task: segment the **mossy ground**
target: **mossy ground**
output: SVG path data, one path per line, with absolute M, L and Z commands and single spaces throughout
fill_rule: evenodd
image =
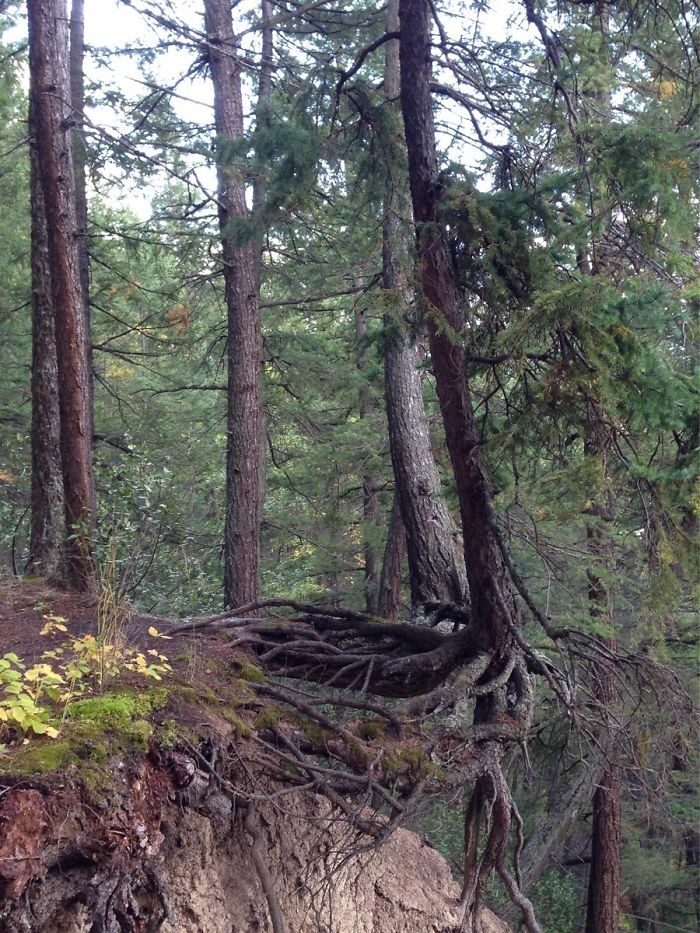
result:
M 252 730 L 243 708 L 250 703 L 257 707 L 249 718 L 253 719 L 260 706 L 246 682 L 257 681 L 262 672 L 252 664 L 232 672 L 230 666 L 209 664 L 207 668 L 208 683 L 190 681 L 188 667 L 189 657 L 185 655 L 181 664 L 157 686 L 140 683 L 133 675 L 114 681 L 105 693 L 70 701 L 51 723 L 60 730 L 58 738 L 31 736 L 8 746 L 0 756 L 0 772 L 21 779 L 45 779 L 52 775 L 69 775 L 91 795 L 101 795 L 115 788 L 120 778 L 120 764 L 140 759 L 152 744 L 162 750 L 172 750 L 183 744 L 199 744 L 202 728 L 213 723 L 224 733 L 232 731 L 238 741 L 250 737 Z

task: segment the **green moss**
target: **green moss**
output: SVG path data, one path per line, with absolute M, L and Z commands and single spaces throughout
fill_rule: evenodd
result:
M 269 729 L 278 724 L 280 717 L 280 711 L 275 705 L 270 705 L 261 710 L 254 723 L 254 729 L 263 731 L 261 730 Z
M 431 777 L 438 781 L 443 781 L 446 775 L 427 757 L 423 749 L 417 745 L 400 747 L 387 753 L 385 760 L 388 771 L 403 775 L 409 771 L 423 777 Z
M 384 737 L 386 729 L 386 724 L 376 721 L 370 721 L 361 723 L 358 730 L 360 736 L 365 739 L 372 740 L 372 739 Z
M 69 765 L 78 763 L 79 759 L 76 749 L 70 739 L 63 739 L 44 744 L 36 744 L 32 743 L 31 747 L 23 747 L 9 756 L 8 763 L 12 772 L 22 775 L 44 774 L 65 769 Z
M 249 725 L 240 717 L 236 717 L 233 719 L 229 720 L 232 724 L 236 732 L 237 738 L 241 739 L 250 737 L 252 735 L 252 731 Z
M 309 740 L 313 742 L 324 742 L 333 738 L 333 733 L 329 730 L 319 725 L 315 722 L 300 716 L 292 717 L 297 723 Z
M 236 662 L 240 670 L 240 675 L 242 679 L 253 683 L 257 683 L 261 684 L 265 682 L 265 674 L 259 667 L 249 662 L 240 660 Z
M 59 739 L 32 739 L 29 744 L 16 749 L 7 759 L 7 770 L 24 776 L 39 775 L 64 771 L 70 767 L 76 767 L 78 779 L 86 785 L 106 784 L 113 780 L 105 767 L 112 756 L 126 757 L 145 751 L 153 732 L 153 725 L 141 715 L 152 709 L 153 698 L 124 692 L 76 701 L 68 705 L 64 722 L 55 724 L 62 729 Z
M 172 719 L 166 719 L 156 727 L 155 736 L 157 742 L 160 747 L 166 750 L 175 748 L 185 737 L 184 732 L 184 728 L 180 726 Z
M 84 720 L 96 723 L 106 729 L 117 731 L 128 729 L 136 714 L 136 706 L 134 697 L 129 694 L 111 695 L 76 701 L 68 706 L 67 714 L 71 719 Z

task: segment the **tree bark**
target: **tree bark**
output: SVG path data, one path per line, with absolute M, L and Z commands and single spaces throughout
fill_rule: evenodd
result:
M 410 240 L 412 221 L 410 198 L 402 183 L 406 170 L 406 152 L 398 105 L 400 90 L 399 41 L 387 42 L 384 75 L 384 94 L 396 117 L 398 133 L 387 141 L 389 170 L 384 200 L 383 249 L 383 288 L 387 310 L 384 315 L 385 351 L 385 393 L 392 463 L 401 516 L 405 527 L 412 603 L 419 604 L 430 602 L 465 602 L 467 588 L 463 560 L 454 538 L 451 518 L 442 494 L 441 483 L 433 455 L 423 398 L 419 347 L 411 340 L 409 321 L 415 306 L 415 295 L 408 279 L 414 250 Z M 398 31 L 398 0 L 390 0 L 386 31 Z
M 32 324 L 32 374 L 31 385 L 32 405 L 31 428 L 31 528 L 27 572 L 53 579 L 59 572 L 64 525 L 63 518 L 63 486 L 60 455 L 60 417 L 58 397 L 58 379 L 51 279 L 45 209 L 38 157 L 34 108 L 30 98 L 29 126 L 30 150 Z
M 377 569 L 378 563 L 377 550 L 373 540 L 373 533 L 376 529 L 377 517 L 377 476 L 370 471 L 365 471 L 361 477 L 363 493 L 364 574 L 365 606 L 367 613 L 375 614 L 377 610 L 378 588 Z M 361 421 L 373 417 L 374 407 L 370 385 L 364 379 L 367 331 L 366 308 L 357 305 L 355 309 L 355 332 L 357 344 L 357 366 L 362 380 L 359 393 L 359 414 Z
M 395 620 L 399 613 L 401 597 L 403 560 L 406 552 L 406 535 L 405 526 L 402 519 L 398 494 L 395 490 L 393 501 L 379 585 L 377 614 L 386 619 Z
M 94 395 L 93 356 L 90 325 L 91 320 L 89 290 L 90 281 L 88 235 L 88 212 L 86 186 L 86 151 L 84 139 L 84 109 L 85 105 L 84 72 L 84 0 L 73 0 L 71 9 L 69 62 L 72 114 L 74 122 L 72 145 L 75 179 L 75 195 L 77 230 L 77 242 L 83 310 L 87 340 L 90 401 L 89 405 L 90 425 L 90 442 L 94 445 Z M 96 489 L 93 481 L 92 494 L 93 498 L 92 511 L 96 519 Z
M 81 592 L 90 589 L 94 580 L 92 528 L 94 524 L 88 343 L 83 307 L 76 233 L 75 185 L 71 141 L 72 124 L 68 59 L 69 40 L 66 0 L 29 0 L 28 7 L 31 89 L 33 111 L 36 117 L 37 147 L 46 215 L 55 327 L 59 397 L 61 452 L 67 540 L 67 577 L 71 586 Z
M 430 9 L 427 0 L 400 0 L 401 101 L 405 127 L 411 192 L 417 237 L 423 300 L 425 306 L 432 366 L 458 495 L 463 533 L 465 561 L 473 616 L 479 623 L 485 643 L 492 649 L 506 651 L 512 643 L 512 627 L 517 624 L 517 612 L 506 577 L 502 555 L 492 529 L 495 520 L 490 480 L 482 457 L 466 374 L 465 355 L 460 341 L 461 321 L 458 290 L 450 260 L 446 237 L 437 213 L 440 190 L 430 89 L 431 54 L 430 37 Z
M 617 727 L 613 711 L 619 700 L 612 672 L 602 664 L 594 670 L 593 695 L 601 707 L 603 716 L 607 721 L 609 752 L 602 775 L 593 795 L 591 842 L 591 862 L 589 875 L 586 920 L 586 933 L 616 933 L 619 921 L 621 842 L 621 772 L 618 764 Z M 590 522 L 587 526 L 587 541 L 593 564 L 588 572 L 589 613 L 593 621 L 603 621 L 612 627 L 614 621 L 611 597 L 605 576 L 611 572 L 612 555 L 603 530 L 596 524 Z M 584 450 L 587 457 L 605 457 L 605 441 L 599 437 L 600 428 L 592 421 L 588 425 Z M 613 509 L 611 493 L 607 488 L 602 493 L 600 502 L 594 502 L 588 513 L 600 522 L 612 523 Z M 614 650 L 618 642 L 610 636 L 605 643 Z
M 593 797 L 593 820 L 591 862 L 589 875 L 585 933 L 617 933 L 619 922 L 620 906 L 619 902 L 620 886 L 621 817 L 620 768 L 613 759 L 607 766 Z
M 240 68 L 229 0 L 204 0 L 208 53 L 214 88 L 216 129 L 218 140 L 218 157 L 217 161 L 219 216 L 222 244 L 228 325 L 228 431 L 226 473 L 226 511 L 224 541 L 224 601 L 228 608 L 256 601 L 259 595 L 259 579 L 261 504 L 262 414 L 260 393 L 261 329 L 259 302 L 259 246 L 253 231 L 243 227 L 248 218 L 244 178 L 225 146 L 241 140 L 244 134 Z

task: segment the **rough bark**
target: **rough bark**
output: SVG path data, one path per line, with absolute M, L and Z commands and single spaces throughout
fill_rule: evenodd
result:
M 377 612 L 378 579 L 378 556 L 372 533 L 376 526 L 377 518 L 377 476 L 369 470 L 362 473 L 363 507 L 363 529 L 365 534 L 364 547 L 364 572 L 365 606 L 367 613 L 372 614 Z M 361 420 L 370 419 L 375 411 L 370 386 L 362 375 L 366 367 L 366 349 L 367 329 L 366 308 L 358 305 L 355 310 L 355 333 L 357 344 L 357 363 L 362 379 L 359 394 L 359 414 Z
M 613 759 L 607 766 L 593 797 L 593 821 L 591 859 L 589 876 L 586 918 L 586 933 L 616 933 L 619 924 L 620 906 L 621 798 L 620 789 L 620 768 Z
M 58 379 L 51 280 L 45 210 L 36 143 L 36 119 L 30 102 L 29 124 L 30 152 L 32 322 L 32 375 L 31 384 L 32 406 L 31 433 L 31 519 L 30 542 L 27 572 L 49 578 L 55 577 L 59 569 L 63 536 L 63 485 L 60 456 L 60 416 L 58 398 Z
M 77 590 L 89 590 L 95 577 L 92 549 L 93 507 L 93 482 L 91 456 L 90 382 L 88 356 L 88 337 L 85 327 L 76 234 L 75 186 L 71 143 L 72 125 L 68 60 L 68 21 L 65 0 L 29 0 L 28 9 L 32 106 L 36 117 L 36 137 L 46 215 L 55 327 L 59 395 L 61 452 L 67 541 L 67 581 Z
M 406 535 L 405 526 L 402 519 L 398 493 L 394 493 L 388 532 L 379 585 L 377 614 L 392 621 L 397 618 L 400 607 L 402 580 L 402 570 L 403 562 L 406 551 Z
M 88 211 L 86 185 L 86 151 L 84 139 L 84 113 L 85 101 L 84 58 L 85 53 L 84 30 L 84 0 L 73 0 L 71 8 L 69 63 L 72 116 L 74 123 L 72 139 L 72 147 L 75 177 L 75 195 L 77 230 L 77 242 L 83 310 L 87 340 L 90 400 L 89 407 L 91 444 L 94 443 L 94 397 L 93 356 L 90 325 L 91 318 L 89 292 L 90 281 L 88 235 Z M 96 517 L 96 490 L 93 482 L 92 494 L 93 498 L 92 511 Z
M 621 840 L 621 774 L 617 759 L 616 727 L 614 709 L 619 699 L 611 670 L 601 666 L 594 671 L 593 695 L 601 706 L 609 738 L 609 752 L 602 775 L 593 795 L 591 842 L 591 861 L 588 886 L 586 922 L 586 933 L 616 933 L 619 921 Z M 588 572 L 589 611 L 592 620 L 612 626 L 614 622 L 611 595 L 605 578 L 611 571 L 612 554 L 603 529 L 598 524 L 589 523 L 587 527 L 587 541 L 593 564 Z M 613 508 L 610 490 L 604 489 L 600 502 L 594 502 L 588 513 L 600 523 L 610 523 L 613 517 Z M 605 457 L 604 443 L 595 424 L 589 424 L 584 452 L 590 457 Z M 615 639 L 611 637 L 605 641 L 613 649 L 618 648 Z
M 259 300 L 259 248 L 255 235 L 243 227 L 248 218 L 245 194 L 245 179 L 226 151 L 226 143 L 240 141 L 244 134 L 240 67 L 232 24 L 230 4 L 225 0 L 204 0 L 208 55 L 214 88 L 215 118 L 219 156 L 217 161 L 219 216 L 222 244 L 228 325 L 228 432 L 226 470 L 226 512 L 224 538 L 224 597 L 226 606 L 237 606 L 256 600 L 259 590 L 259 572 L 261 505 L 262 417 L 260 393 L 261 331 Z
M 387 310 L 384 315 L 385 349 L 385 391 L 391 454 L 397 495 L 405 528 L 412 602 L 418 604 L 429 602 L 463 602 L 466 598 L 466 579 L 461 555 L 454 539 L 451 518 L 442 494 L 441 483 L 433 455 L 423 398 L 419 348 L 411 338 L 409 322 L 415 307 L 415 297 L 409 279 L 412 254 L 410 199 L 401 179 L 405 172 L 405 142 L 402 135 L 388 141 L 390 169 L 384 201 L 383 252 L 383 285 Z M 384 91 L 389 105 L 394 109 L 399 127 L 398 99 L 400 92 L 399 41 L 391 40 L 387 45 L 384 75 Z M 388 10 L 387 32 L 398 30 L 398 0 L 391 0 Z
M 431 53 L 430 44 L 430 8 L 427 0 L 400 0 L 400 21 L 401 102 L 405 127 L 414 218 L 416 224 L 422 293 L 426 316 L 432 365 L 459 502 L 464 541 L 465 560 L 473 617 L 478 620 L 485 643 L 500 651 L 512 643 L 512 628 L 516 623 L 516 609 L 507 583 L 503 558 L 492 529 L 494 520 L 491 485 L 479 445 L 480 440 L 473 412 L 466 375 L 465 354 L 460 341 L 461 321 L 458 291 L 452 268 L 445 233 L 438 219 L 439 181 L 430 90 Z

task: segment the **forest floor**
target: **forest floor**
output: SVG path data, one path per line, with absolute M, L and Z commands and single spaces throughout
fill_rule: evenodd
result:
M 46 616 L 51 615 L 65 619 L 70 634 L 79 635 L 89 632 L 97 633 L 98 599 L 94 594 L 82 595 L 69 592 L 43 582 L 5 580 L 0 582 L 0 649 L 2 653 L 13 652 L 30 664 L 38 659 L 45 650 L 56 647 L 66 636 L 58 630 L 42 636 L 41 631 L 46 623 Z M 134 645 L 146 645 L 148 628 L 162 621 L 159 617 L 130 612 L 124 623 L 123 633 L 126 641 Z

